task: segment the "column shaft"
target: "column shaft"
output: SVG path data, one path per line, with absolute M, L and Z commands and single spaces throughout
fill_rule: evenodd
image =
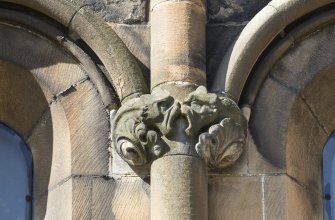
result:
M 207 168 L 201 159 L 196 157 L 185 155 L 175 155 L 171 156 L 166 156 L 153 162 L 151 169 L 151 220 L 206 220 L 208 216 L 207 180 Z
M 167 82 L 189 82 L 198 85 L 206 85 L 205 60 L 205 27 L 206 19 L 204 2 L 200 0 L 176 1 L 171 1 L 153 0 L 151 4 L 151 88 Z

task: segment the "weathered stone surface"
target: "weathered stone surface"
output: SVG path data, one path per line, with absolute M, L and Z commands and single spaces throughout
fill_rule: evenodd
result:
M 73 183 L 71 178 L 49 190 L 49 192 L 41 197 L 34 199 L 33 214 L 33 219 L 46 219 L 51 220 L 66 219 L 72 219 L 72 185 Z
M 71 137 L 72 155 L 72 174 L 108 175 L 108 151 L 109 143 L 108 139 L 109 133 L 109 120 L 108 115 L 96 90 L 90 81 L 86 81 L 77 86 L 62 97 L 61 100 L 68 122 Z
M 247 150 L 248 154 L 247 163 L 248 173 L 251 174 L 260 174 L 258 173 L 267 174 L 275 174 L 284 173 L 287 171 L 283 168 L 279 168 L 272 164 L 259 152 L 251 134 L 252 133 L 248 133 L 247 146 Z
M 130 96 L 138 94 L 146 93 L 148 92 L 148 88 L 146 84 L 140 68 L 133 55 L 129 51 L 122 41 L 107 23 L 101 21 L 101 19 L 86 6 L 80 9 L 77 14 L 73 18 L 69 28 L 71 33 L 75 36 L 79 34 L 82 40 L 94 51 L 101 61 L 106 69 L 106 76 L 113 86 L 118 96 L 121 101 Z
M 67 89 L 74 84 L 86 78 L 87 77 L 76 61 L 57 45 L 50 41 L 38 35 L 19 28 L 15 28 L 7 26 L 0 25 L 0 40 L 4 42 L 0 48 L 0 58 L 10 61 L 17 64 L 30 71 L 33 75 L 43 91 L 48 102 L 56 95 Z
M 248 21 L 265 6 L 271 0 L 252 0 L 248 1 L 242 0 L 209 0 L 208 3 L 208 7 L 209 21 L 212 23 L 217 23 L 222 22 L 227 23 L 232 22 L 236 22 L 238 23 Z
M 79 176 L 75 176 L 72 181 L 73 185 L 72 190 L 73 188 L 72 197 L 72 205 L 73 209 L 72 211 L 73 219 L 76 220 L 89 220 L 93 219 L 92 216 L 92 209 L 94 208 L 92 202 L 92 177 Z
M 33 189 L 34 197 L 38 197 L 44 193 L 49 189 L 54 187 L 65 179 L 71 176 L 71 149 L 70 134 L 67 119 L 63 109 L 59 102 L 54 102 L 50 107 L 50 108 L 41 118 L 27 141 L 33 155 L 34 171 L 34 180 Z
M 204 8 L 197 3 L 190 1 L 181 1 L 176 3 L 172 1 L 168 1 L 157 5 L 151 11 L 151 89 L 161 84 L 172 82 L 186 82 L 197 85 L 206 85 L 205 61 L 206 53 L 205 34 L 206 20 Z
M 150 26 L 148 25 L 131 25 L 119 24 L 109 23 L 110 25 L 126 45 L 128 48 L 136 58 L 148 68 L 150 68 Z M 149 77 L 151 76 L 147 77 L 145 78 L 151 78 Z
M 89 8 L 94 11 L 104 18 L 105 21 L 110 21 L 118 23 L 123 23 L 130 24 L 139 23 L 147 21 L 147 5 L 150 2 L 143 0 L 120 0 L 122 1 L 116 0 L 82 0 L 91 7 Z
M 0 60 L 0 110 L 0 121 L 6 124 L 25 138 L 29 136 L 32 130 L 42 115 L 44 111 L 48 109 L 48 103 L 41 88 L 36 80 L 31 73 L 12 63 L 6 61 Z
M 288 178 L 285 174 L 284 175 L 272 176 L 263 176 L 262 179 L 262 185 L 264 194 L 263 203 L 263 220 L 286 220 L 287 218 L 287 182 Z
M 235 26 L 225 25 L 224 24 L 216 25 L 207 24 L 206 31 L 206 63 L 207 85 L 210 87 L 215 77 L 225 77 L 226 72 L 217 72 L 221 62 L 223 58 L 232 45 L 234 41 L 237 37 L 244 27 L 244 24 L 239 25 Z
M 21 5 L 35 10 L 48 16 L 54 19 L 60 23 L 65 26 L 67 26 L 73 17 L 73 15 L 86 3 L 81 0 L 61 0 L 55 1 L 35 0 L 6 0 L 0 2 L 7 2 L 12 3 L 17 5 Z
M 172 156 L 165 156 L 154 161 L 151 167 L 151 219 L 181 219 L 204 220 L 208 218 L 208 206 L 207 208 L 208 194 L 207 169 L 203 161 L 199 158 L 187 155 L 174 155 Z
M 255 220 L 262 219 L 262 199 L 261 178 L 256 176 L 249 176 L 223 177 L 217 176 L 209 179 L 209 220 L 234 219 L 251 219 Z
M 232 100 L 225 96 L 220 94 L 208 93 L 205 87 L 199 86 L 196 90 L 190 93 L 181 101 L 166 90 L 158 89 L 154 90 L 151 94 L 144 95 L 124 103 L 122 107 L 118 110 L 113 121 L 112 134 L 112 141 L 117 153 L 128 163 L 133 166 L 142 166 L 148 164 L 153 160 L 167 154 L 171 155 L 178 154 L 194 155 L 198 154 L 210 168 L 223 168 L 228 166 L 235 162 L 244 150 L 247 128 L 246 120 L 237 105 Z M 185 128 L 178 127 L 178 118 L 185 118 Z M 179 128 L 183 131 L 176 132 Z M 195 149 L 191 146 L 195 143 Z
M 150 196 L 150 192 L 149 185 L 141 179 L 137 177 L 116 177 L 115 179 L 93 178 L 92 199 L 92 219 L 105 219 L 107 215 L 109 219 L 129 219 L 146 220 L 150 218 L 150 202 L 149 198 Z
M 301 219 L 308 220 L 323 219 L 323 218 L 322 195 L 312 190 L 307 189 L 302 186 L 293 180 L 288 178 L 287 185 L 287 189 L 288 197 L 287 199 L 288 215 L 287 219 Z
M 335 112 L 335 106 L 334 97 L 332 92 L 335 86 L 335 78 L 334 74 L 335 70 L 335 64 L 333 63 L 332 65 L 320 72 L 320 74 L 316 76 L 314 80 L 302 91 L 301 96 L 305 101 L 306 104 L 314 116 L 319 122 L 320 125 L 329 136 L 334 130 L 335 126 L 335 119 L 333 116 Z
M 335 59 L 335 55 L 333 52 L 335 49 L 335 43 L 333 40 L 335 36 L 335 26 L 332 25 L 318 32 L 311 35 L 300 43 L 296 43 L 292 49 L 287 52 L 283 58 L 279 61 L 277 63 L 269 75 L 277 80 L 283 84 L 288 87 L 296 90 L 300 90 L 304 88 L 316 75 L 329 66 L 333 64 Z
M 303 100 L 299 97 L 296 101 L 292 109 L 289 122 L 286 150 L 287 173 L 309 190 L 322 194 L 322 187 L 321 183 L 322 177 L 322 154 L 324 145 L 327 140 L 327 135 L 309 109 Z
M 293 104 L 296 97 L 296 91 L 286 87 L 269 77 L 264 83 L 252 111 L 249 125 L 257 147 L 259 152 L 272 164 L 280 168 L 285 168 L 285 151 L 288 119 L 291 107 Z
M 249 148 L 248 150 L 248 145 L 247 143 L 245 149 L 242 153 L 239 159 L 236 160 L 234 164 L 223 169 L 212 169 L 208 171 L 209 173 L 209 175 L 215 175 L 217 174 L 229 176 L 232 175 L 241 175 L 248 174 L 248 154 Z

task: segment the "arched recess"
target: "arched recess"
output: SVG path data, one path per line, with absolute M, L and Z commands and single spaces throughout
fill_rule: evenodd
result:
M 115 33 L 83 5 L 74 1 L 23 1 L 0 1 L 0 121 L 17 131 L 24 139 L 30 147 L 33 157 L 33 219 L 83 219 L 93 217 L 91 208 L 105 205 L 100 202 L 92 204 L 91 194 L 93 181 L 103 182 L 109 174 L 109 120 L 108 109 L 117 108 L 122 100 L 133 95 L 147 92 L 146 85 L 134 59 Z
M 290 0 L 280 1 L 274 0 L 250 21 L 223 60 L 221 67 L 211 90 L 225 91 L 240 103 L 249 120 L 249 128 L 257 146 L 257 151 L 269 165 L 254 167 L 259 158 L 253 157 L 248 151 L 248 172 L 261 174 L 263 179 L 263 215 L 270 218 L 274 216 L 287 216 L 287 219 L 323 219 L 321 172 L 322 149 L 328 137 L 335 127 L 334 121 L 335 105 L 333 93 L 335 72 L 334 38 L 335 34 L 335 20 L 334 1 L 300 1 Z M 278 203 L 273 201 L 268 205 L 266 198 L 272 194 L 280 184 L 280 192 Z M 271 206 L 276 207 L 274 213 L 266 210 Z M 271 179 L 276 180 L 275 184 L 271 183 Z
M 99 17 L 91 11 L 88 5 L 85 1 L 76 0 L 74 1 L 60 0 L 56 1 L 50 0 L 0 0 L 0 3 L 5 7 L 9 8 L 19 6 L 23 6 L 34 10 L 53 19 L 60 24 L 65 27 L 67 34 L 75 38 L 82 40 L 90 47 L 99 58 L 106 69 L 105 75 L 112 84 L 117 94 L 121 101 L 130 96 L 148 92 L 148 88 L 145 81 L 140 68 L 132 55 L 122 41 L 112 29 Z M 33 25 L 34 27 L 38 27 L 38 25 Z

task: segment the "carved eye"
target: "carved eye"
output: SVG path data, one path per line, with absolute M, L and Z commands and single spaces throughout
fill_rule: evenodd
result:
M 167 111 L 173 104 L 173 99 L 169 99 L 165 100 L 161 102 L 160 102 L 157 104 L 160 111 L 163 112 Z
M 202 106 L 201 104 L 194 100 L 194 101 L 191 102 L 191 108 L 195 110 L 196 111 L 200 111 Z
M 139 148 L 136 147 L 133 143 L 126 139 L 120 139 L 117 143 L 120 153 L 124 158 L 130 165 L 144 165 L 146 162 L 145 156 L 140 152 Z

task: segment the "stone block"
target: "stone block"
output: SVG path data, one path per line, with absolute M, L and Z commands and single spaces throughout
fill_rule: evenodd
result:
M 290 117 L 288 129 L 287 144 L 286 148 L 287 156 L 286 160 L 287 166 L 287 173 L 294 178 L 301 184 L 312 191 L 322 193 L 322 188 L 321 184 L 322 176 L 322 154 L 324 145 L 327 140 L 327 135 L 324 131 L 303 100 L 299 97 L 293 107 Z
M 61 102 L 68 120 L 68 125 L 70 130 L 72 153 L 72 174 L 79 175 L 107 175 L 108 171 L 109 155 L 108 151 L 109 143 L 108 136 L 109 138 L 109 118 L 97 91 L 90 81 L 87 81 L 75 87 L 72 92 L 65 95 L 61 98 Z
M 130 51 L 134 56 L 137 60 L 142 71 L 147 85 L 150 85 L 150 50 L 151 46 L 150 37 L 150 25 L 131 25 L 119 24 L 109 23 L 113 29 L 122 40 Z
M 105 21 L 128 24 L 141 23 L 147 21 L 147 7 L 148 1 L 140 0 L 123 0 L 119 1 L 111 0 L 83 0 L 90 8 L 92 10 L 99 14 Z
M 209 175 L 217 175 L 217 174 L 230 176 L 231 175 L 239 175 L 248 174 L 248 147 L 246 147 L 244 151 L 242 153 L 239 159 L 234 163 L 226 168 L 222 169 L 216 169 L 210 170 L 208 171 Z
M 264 82 L 263 87 L 258 96 L 252 111 L 249 126 L 258 150 L 266 159 L 268 161 L 275 166 L 282 169 L 285 168 L 285 151 L 287 131 L 287 126 L 290 110 L 296 98 L 296 92 L 289 89 L 271 78 L 269 78 Z
M 287 220 L 287 182 L 288 178 L 284 173 L 283 175 L 273 176 L 264 176 L 262 177 L 262 181 L 264 189 L 263 209 L 263 219 L 265 220 L 269 219 L 274 220 Z
M 287 219 L 290 220 L 302 219 L 307 220 L 324 219 L 323 218 L 322 195 L 311 190 L 305 188 L 290 178 L 287 182 L 287 189 L 288 197 L 287 199 L 288 215 Z
M 209 179 L 209 219 L 212 220 L 230 219 L 234 220 L 247 219 L 259 220 L 262 219 L 262 192 L 261 177 L 255 176 L 247 176 L 225 177 L 213 177 Z
M 208 14 L 210 23 L 216 23 L 225 22 L 223 23 L 243 22 L 251 20 L 262 8 L 266 6 L 266 4 L 271 0 L 253 0 L 249 1 L 241 0 L 209 0 L 208 3 Z
M 56 95 L 70 88 L 74 84 L 86 78 L 85 74 L 76 61 L 56 44 L 51 41 L 47 40 L 39 35 L 26 31 L 26 30 L 3 26 L 0 26 L 0 39 L 6 42 L 0 49 L 0 58 L 8 60 L 21 66 L 32 73 L 32 74 L 44 93 L 48 102 Z M 31 95 L 36 93 L 27 93 Z M 20 79 L 24 82 L 23 78 Z
M 71 175 L 71 149 L 70 132 L 64 110 L 59 102 L 55 102 L 51 104 L 50 108 L 43 116 L 33 131 L 27 142 L 31 150 L 33 156 L 34 170 L 34 197 L 37 197 L 46 192 L 48 188 L 52 188 L 56 185 L 63 181 Z
M 335 112 L 335 106 L 334 97 L 331 91 L 335 88 L 335 77 L 334 75 L 335 67 L 334 63 L 327 68 L 320 72 L 318 76 L 314 78 L 314 80 L 303 90 L 301 95 L 305 102 L 319 122 L 322 127 L 326 132 L 329 136 L 332 133 L 335 127 L 335 119 L 333 116 Z
M 286 86 L 293 89 L 298 90 L 302 90 L 315 76 L 334 62 L 335 56 L 333 52 L 335 49 L 335 42 L 333 41 L 335 34 L 335 29 L 333 25 L 320 31 L 315 34 L 310 35 L 308 38 L 304 38 L 303 41 L 295 43 L 294 47 L 287 52 L 283 58 L 279 60 L 269 75 L 277 80 Z
M 137 176 L 145 177 L 150 175 L 150 165 L 138 168 L 136 167 L 132 167 L 124 160 L 118 155 L 114 148 L 113 147 L 111 151 L 112 153 L 112 174 L 115 175 L 129 175 L 134 176 L 139 175 Z
M 126 45 L 133 55 L 140 61 L 148 68 L 150 68 L 150 26 L 146 25 L 132 25 L 116 24 L 110 23 L 110 24 L 113 29 L 118 35 Z
M 207 85 L 211 85 L 215 77 L 226 77 L 224 72 L 217 72 L 219 68 L 221 62 L 223 58 L 244 27 L 244 25 L 233 26 L 219 25 L 213 25 L 207 24 L 206 31 L 206 51 Z
M 73 218 L 75 220 L 89 220 L 93 219 L 92 216 L 92 177 L 79 176 L 75 176 L 74 178 L 73 176 L 73 185 L 72 202 L 73 208 L 72 212 Z M 108 216 L 105 217 L 108 218 Z
M 150 189 L 148 184 L 141 179 L 137 177 L 120 177 L 115 179 L 93 178 L 92 198 L 92 202 L 93 212 L 92 219 L 128 219 L 145 220 L 150 219 Z
M 51 220 L 68 219 L 72 219 L 72 180 L 71 178 L 49 190 L 49 192 L 42 196 L 37 198 L 34 198 L 33 203 L 33 219 L 46 219 Z
M 284 173 L 287 171 L 285 169 L 277 167 L 270 162 L 259 152 L 257 147 L 249 130 L 248 131 L 247 145 L 248 157 L 247 161 L 248 165 L 248 173 L 251 174 L 279 174 Z
M 42 115 L 48 108 L 48 103 L 41 88 L 36 80 L 31 73 L 10 62 L 4 61 L 0 61 L 0 108 L 0 121 L 10 127 L 21 135 L 26 139 L 28 137 Z

